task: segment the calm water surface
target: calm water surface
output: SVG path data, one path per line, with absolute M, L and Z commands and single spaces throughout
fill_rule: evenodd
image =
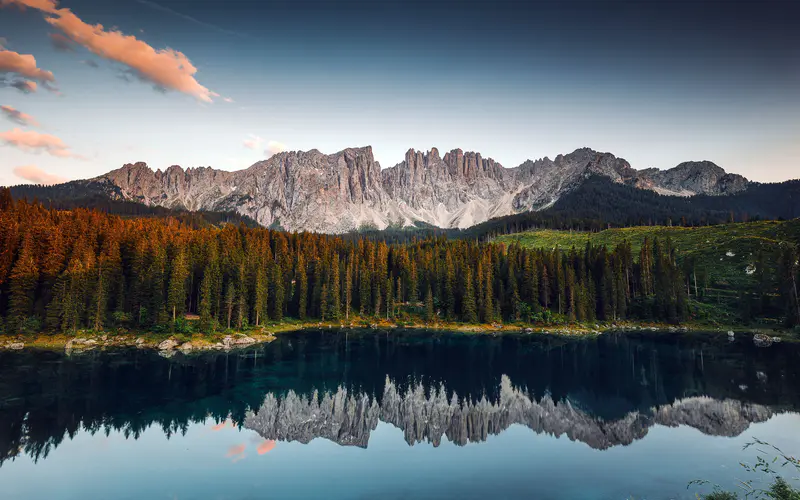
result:
M 285 334 L 271 344 L 244 351 L 163 357 L 150 351 L 127 350 L 66 355 L 47 351 L 0 352 L 0 496 L 4 499 L 46 499 L 465 498 L 507 498 L 644 499 L 693 498 L 698 489 L 686 490 L 689 480 L 700 478 L 734 489 L 736 480 L 750 478 L 738 464 L 756 457 L 742 448 L 753 436 L 781 446 L 788 454 L 800 454 L 800 347 L 786 343 L 757 349 L 749 339 L 699 335 L 611 335 L 581 340 L 536 336 L 479 337 L 428 332 L 356 332 L 347 330 Z

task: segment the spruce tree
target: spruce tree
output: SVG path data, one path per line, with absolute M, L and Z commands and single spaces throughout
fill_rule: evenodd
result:
M 464 293 L 462 311 L 462 320 L 469 323 L 476 323 L 478 320 L 477 309 L 475 301 L 475 293 L 471 273 L 468 271 L 465 275 Z

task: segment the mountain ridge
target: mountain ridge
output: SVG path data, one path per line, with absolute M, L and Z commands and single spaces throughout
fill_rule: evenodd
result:
M 734 194 L 746 190 L 751 183 L 742 176 L 728 173 L 711 161 L 685 162 L 667 170 L 649 169 L 635 170 L 624 158 L 580 147 L 571 153 L 527 161 L 515 167 L 506 167 L 479 152 L 454 149 L 442 155 L 435 146 L 426 152 L 408 149 L 402 162 L 384 169 L 374 157 L 371 146 L 344 149 L 332 154 L 324 154 L 318 150 L 282 152 L 242 170 L 227 171 L 206 167 L 185 168 L 175 165 L 154 171 L 144 162 L 130 163 L 95 178 L 76 182 L 103 192 L 112 199 L 132 201 L 173 209 L 227 211 L 250 217 L 266 227 L 334 233 L 341 233 L 364 228 L 407 227 L 421 223 L 442 228 L 466 228 L 493 218 L 545 209 L 593 175 L 607 177 L 614 182 L 667 195 L 681 196 Z

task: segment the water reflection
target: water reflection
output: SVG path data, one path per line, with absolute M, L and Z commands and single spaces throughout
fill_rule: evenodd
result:
M 670 426 L 686 425 L 712 436 L 737 436 L 753 422 L 761 422 L 778 412 L 798 410 L 799 348 L 791 343 L 759 350 L 748 339 L 726 340 L 702 335 L 680 336 L 611 335 L 587 340 L 521 336 L 491 337 L 459 336 L 422 332 L 305 332 L 281 336 L 275 343 L 242 352 L 177 355 L 168 359 L 147 351 L 90 352 L 69 356 L 51 351 L 0 353 L 0 463 L 24 453 L 38 460 L 81 430 L 123 433 L 126 438 L 138 438 L 150 425 L 162 428 L 167 436 L 185 433 L 190 424 L 211 420 L 212 431 L 232 424 L 255 430 L 264 440 L 246 447 L 260 455 L 267 454 L 281 441 L 307 442 L 320 437 L 342 445 L 368 447 L 370 435 L 381 420 L 402 430 L 406 443 L 441 443 L 443 438 L 458 444 L 483 441 L 517 423 L 537 433 L 564 436 L 600 450 L 641 440 L 655 424 Z M 232 462 L 244 459 L 248 452 L 243 444 L 224 451 Z
M 695 428 L 708 435 L 734 437 L 745 431 L 751 423 L 764 422 L 774 414 L 769 407 L 729 399 L 719 400 L 708 397 L 690 397 L 643 412 L 632 412 L 610 422 L 594 416 L 568 400 L 557 402 L 547 395 L 538 400 L 522 389 L 514 387 L 508 376 L 502 376 L 498 400 L 489 400 L 485 396 L 478 400 L 460 398 L 455 394 L 449 397 L 445 386 L 426 388 L 422 383 L 401 392 L 395 383 L 387 378 L 383 395 L 372 397 L 365 393 L 349 394 L 347 389 L 340 387 L 336 392 L 303 396 L 290 391 L 283 399 L 269 393 L 260 408 L 248 414 L 243 426 L 270 440 L 308 442 L 319 437 L 347 446 L 367 447 L 370 434 L 381 420 L 402 430 L 408 445 L 425 442 L 438 446 L 445 435 L 450 442 L 460 445 L 485 441 L 489 435 L 499 434 L 513 424 L 524 425 L 538 434 L 544 433 L 558 437 L 564 435 L 574 441 L 580 441 L 596 449 L 605 449 L 617 445 L 626 445 L 644 437 L 651 426 L 658 424 L 672 427 L 683 425 Z

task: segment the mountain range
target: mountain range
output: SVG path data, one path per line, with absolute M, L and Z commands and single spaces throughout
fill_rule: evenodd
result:
M 374 158 L 372 148 L 367 146 L 326 155 L 317 150 L 282 152 L 240 171 L 227 171 L 204 167 L 183 169 L 180 165 L 154 171 L 143 162 L 128 164 L 95 178 L 67 183 L 59 188 L 102 196 L 112 200 L 142 203 L 151 207 L 196 211 L 232 212 L 251 219 L 266 227 L 333 233 L 341 233 L 365 228 L 382 229 L 389 227 L 432 226 L 443 228 L 467 228 L 493 218 L 546 209 L 593 177 L 602 177 L 618 185 L 675 197 L 718 196 L 742 193 L 754 184 L 738 174 L 730 174 L 710 161 L 686 162 L 668 170 L 648 169 L 636 170 L 623 158 L 585 148 L 551 159 L 547 157 L 508 168 L 478 153 L 456 149 L 441 155 L 435 147 L 426 152 L 408 150 L 403 161 L 384 170 Z

